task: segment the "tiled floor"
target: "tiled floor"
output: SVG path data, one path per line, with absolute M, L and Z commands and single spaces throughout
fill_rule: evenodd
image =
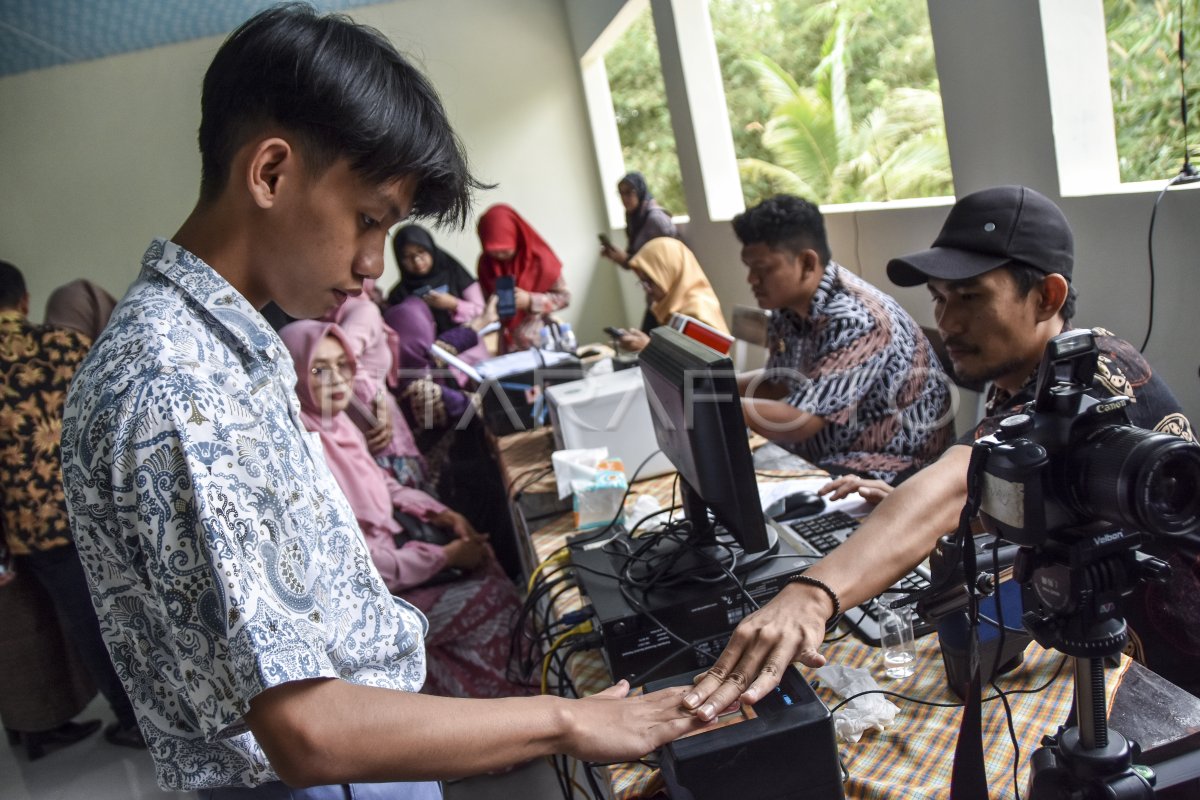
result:
M 37 761 L 28 762 L 22 749 L 8 747 L 0 738 L 0 794 L 6 800 L 138 800 L 167 797 L 192 799 L 197 796 L 192 792 L 164 792 L 157 787 L 152 761 L 146 751 L 119 747 L 108 744 L 99 733 L 68 747 L 52 751 Z M 114 719 L 106 703 L 98 696 L 76 720 L 103 719 L 105 726 Z
M 98 733 L 81 742 L 52 752 L 32 763 L 26 759 L 23 750 L 11 748 L 0 737 L 0 796 L 5 800 L 157 800 L 161 798 L 196 799 L 195 792 L 164 792 L 157 787 L 152 761 L 146 752 L 109 745 Z M 545 760 L 539 760 L 503 776 L 483 776 L 448 784 L 445 789 L 445 800 L 557 800 L 562 797 L 552 769 Z M 105 702 L 97 698 L 76 720 L 102 719 L 107 725 L 113 718 Z

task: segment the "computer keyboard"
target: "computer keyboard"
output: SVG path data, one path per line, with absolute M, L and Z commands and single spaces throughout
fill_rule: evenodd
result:
M 845 541 L 859 525 L 859 521 L 838 509 L 817 516 L 791 520 L 781 523 L 800 541 L 791 543 L 802 553 L 823 556 Z M 880 611 L 877 598 L 846 611 L 843 618 L 855 635 L 870 645 L 878 646 L 880 642 L 878 618 Z M 919 565 L 891 587 L 890 591 L 911 592 L 926 589 L 930 584 L 930 574 L 925 566 Z M 935 631 L 936 627 L 912 613 L 914 636 L 918 638 Z

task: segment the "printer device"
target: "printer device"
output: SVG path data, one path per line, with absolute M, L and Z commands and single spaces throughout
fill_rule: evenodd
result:
M 637 367 L 547 387 L 546 396 L 557 450 L 608 447 L 609 456 L 622 459 L 628 476 L 648 457 L 654 454 L 638 476 L 639 480 L 672 472 L 674 468 L 666 455 L 658 451 L 641 369 Z

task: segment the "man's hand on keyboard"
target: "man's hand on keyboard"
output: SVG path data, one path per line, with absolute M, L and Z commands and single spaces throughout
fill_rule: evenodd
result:
M 867 479 L 851 474 L 838 477 L 821 487 L 818 491 L 819 496 L 830 495 L 829 500 L 839 500 L 857 492 L 863 500 L 873 505 L 877 504 L 892 491 L 893 487 L 884 481 L 872 479 Z
M 765 606 L 746 617 L 737 627 L 723 653 L 709 670 L 697 677 L 696 685 L 683 699 L 684 706 L 693 710 L 700 719 L 708 721 L 736 700 L 752 705 L 778 685 L 784 670 L 796 659 L 811 667 L 824 666 L 825 659 L 817 649 L 825 637 L 825 622 L 834 612 L 827 594 L 814 587 L 794 582 L 785 587 Z

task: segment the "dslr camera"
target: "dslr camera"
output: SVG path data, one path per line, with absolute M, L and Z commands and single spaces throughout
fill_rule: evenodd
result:
M 1003 419 L 996 434 L 979 442 L 991 448 L 983 477 L 982 513 L 988 529 L 1014 544 L 1035 547 L 1066 531 L 1088 532 L 1094 525 L 1108 523 L 1153 537 L 1177 535 L 1200 528 L 1200 447 L 1175 436 L 1130 426 L 1126 407 L 1130 400 L 1122 396 L 1097 399 L 1087 393 L 1093 382 L 1099 351 L 1089 330 L 1075 330 L 1057 336 L 1049 342 L 1039 370 L 1035 400 L 1030 410 Z
M 1175 436 L 1134 427 L 1129 422 L 1126 396 L 1099 398 L 1089 395 L 1100 354 L 1091 331 L 1077 329 L 1051 339 L 1039 368 L 1035 398 L 1029 409 L 1004 419 L 996 433 L 975 443 L 988 451 L 979 476 L 980 517 L 987 531 L 1019 546 L 1012 577 L 1023 585 L 1024 625 L 1040 643 L 1080 657 L 1119 652 L 1126 638 L 1118 601 L 1141 579 L 1166 579 L 1167 565 L 1136 551 L 1147 539 L 1185 534 L 1200 529 L 1200 446 Z

